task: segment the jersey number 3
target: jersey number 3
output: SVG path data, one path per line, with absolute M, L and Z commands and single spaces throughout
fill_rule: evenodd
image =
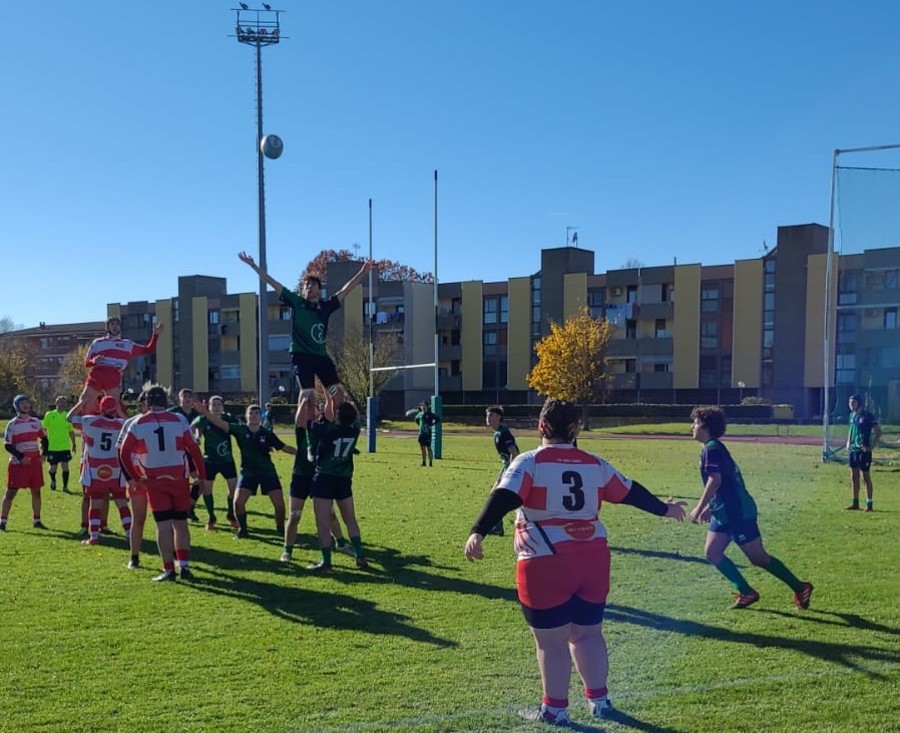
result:
M 562 502 L 565 509 L 569 511 L 580 511 L 585 505 L 585 495 L 583 489 L 583 481 L 580 473 L 573 471 L 566 471 L 562 473 L 562 482 L 568 486 L 569 490 L 569 494 L 563 496 Z

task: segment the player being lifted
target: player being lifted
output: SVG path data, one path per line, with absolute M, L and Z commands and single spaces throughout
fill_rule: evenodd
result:
M 327 353 L 326 342 L 328 322 L 332 313 L 339 309 L 345 296 L 375 266 L 371 260 L 365 261 L 359 271 L 340 290 L 325 301 L 321 301 L 322 283 L 319 278 L 311 275 L 305 278 L 303 297 L 285 287 L 258 266 L 249 254 L 242 252 L 238 255 L 240 260 L 252 268 L 262 280 L 277 292 L 281 302 L 292 308 L 292 328 L 290 350 L 292 357 L 292 369 L 300 388 L 300 396 L 294 423 L 302 427 L 307 403 L 315 401 L 314 384 L 317 376 L 332 397 L 336 408 L 344 401 L 344 388 L 340 383 L 334 363 Z
M 157 524 L 157 544 L 163 563 L 163 572 L 152 580 L 159 582 L 176 581 L 175 566 L 177 562 L 182 580 L 189 580 L 194 577 L 189 568 L 190 550 L 190 537 L 187 518 L 191 503 L 188 464 L 188 455 L 193 460 L 201 480 L 205 480 L 204 465 L 199 448 L 183 416 L 167 412 L 168 395 L 165 389 L 155 385 L 146 392 L 149 411 L 130 424 L 119 451 L 120 458 L 130 476 L 139 484 L 146 485 L 150 507 Z
M 117 415 L 118 403 L 114 398 L 107 396 L 99 401 L 99 414 L 81 415 L 73 408 L 66 416 L 72 424 L 80 427 L 83 440 L 83 451 L 81 461 L 81 481 L 85 495 L 89 500 L 89 538 L 82 540 L 83 545 L 99 545 L 102 521 L 107 511 L 110 495 L 118 508 L 125 536 L 130 540 L 132 518 L 126 495 L 125 479 L 122 473 L 117 452 L 117 442 L 125 420 Z
M 158 322 L 154 325 L 152 337 L 146 345 L 142 345 L 121 336 L 121 320 L 117 317 L 110 317 L 106 324 L 106 336 L 94 340 L 90 345 L 86 355 L 85 364 L 90 370 L 86 379 L 84 389 L 74 409 L 76 413 L 88 411 L 98 398 L 104 395 L 113 397 L 116 401 L 118 414 L 127 419 L 127 414 L 122 407 L 120 400 L 122 375 L 130 360 L 140 356 L 151 354 L 155 351 L 162 324 Z

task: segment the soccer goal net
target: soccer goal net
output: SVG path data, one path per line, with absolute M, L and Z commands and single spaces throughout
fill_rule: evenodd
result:
M 859 395 L 864 409 L 876 416 L 885 434 L 873 457 L 876 462 L 892 462 L 900 460 L 899 434 L 891 432 L 890 424 L 900 421 L 900 262 L 900 144 L 835 152 L 832 182 L 831 220 L 832 243 L 828 265 L 831 287 L 827 288 L 824 317 L 826 337 L 824 354 L 826 375 L 831 375 L 823 415 L 823 460 L 846 461 L 850 396 Z

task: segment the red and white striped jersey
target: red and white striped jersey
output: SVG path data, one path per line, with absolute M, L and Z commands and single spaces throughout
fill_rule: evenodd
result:
M 122 475 L 116 448 L 116 443 L 125 421 L 117 417 L 110 418 L 103 415 L 89 415 L 72 421 L 81 428 L 83 446 L 81 466 L 81 481 L 83 486 L 90 486 L 97 481 L 118 481 L 120 485 L 124 485 L 124 479 Z
M 85 365 L 89 367 L 99 366 L 113 368 L 124 371 L 132 358 L 155 352 L 157 337 L 155 333 L 147 345 L 138 344 L 130 339 L 103 337 L 95 339 L 90 345 L 85 360 Z
M 512 491 L 520 497 L 524 504 L 517 510 L 514 546 L 519 560 L 577 550 L 581 544 L 606 537 L 606 529 L 598 517 L 602 501 L 617 503 L 626 498 L 632 482 L 599 456 L 578 449 L 569 444 L 555 444 L 528 451 L 517 456 L 499 480 L 498 487 Z
M 191 456 L 202 478 L 204 462 L 200 450 L 187 421 L 182 415 L 162 410 L 154 410 L 138 417 L 130 424 L 119 451 L 123 463 L 131 476 L 146 476 L 149 480 L 161 479 L 180 480 L 189 477 L 187 455 Z
M 18 451 L 31 459 L 39 459 L 40 455 L 39 441 L 47 435 L 39 419 L 31 416 L 23 417 L 17 415 L 7 424 L 4 435 L 4 442 L 11 445 Z M 21 461 L 14 456 L 10 455 L 10 462 L 18 465 Z

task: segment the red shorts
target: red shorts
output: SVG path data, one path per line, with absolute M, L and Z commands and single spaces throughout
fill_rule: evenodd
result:
M 132 498 L 140 496 L 146 497 L 148 494 L 148 489 L 146 484 L 142 484 L 129 479 L 127 483 L 127 494 L 128 498 Z
M 150 507 L 153 512 L 172 510 L 186 512 L 190 510 L 192 503 L 190 492 L 190 485 L 187 479 L 180 478 L 176 480 L 156 479 L 150 481 L 147 485 L 147 494 Z
M 121 389 L 122 373 L 119 369 L 113 367 L 103 366 L 96 366 L 91 369 L 85 381 L 85 386 L 90 388 L 98 392 L 107 392 L 111 390 L 117 390 Z
M 7 484 L 7 488 L 12 489 L 26 489 L 37 490 L 41 488 L 44 483 L 42 463 L 38 457 L 31 457 L 28 464 L 16 463 L 8 463 Z
M 530 609 L 551 609 L 562 605 L 576 597 L 591 604 L 605 604 L 609 589 L 610 567 L 610 554 L 606 539 L 601 539 L 582 544 L 564 543 L 559 546 L 559 552 L 554 555 L 517 561 L 516 579 L 519 602 Z
M 105 499 L 111 496 L 114 499 L 126 499 L 125 487 L 121 486 L 118 479 L 107 481 L 96 480 L 89 485 L 84 486 L 84 494 L 91 499 Z

